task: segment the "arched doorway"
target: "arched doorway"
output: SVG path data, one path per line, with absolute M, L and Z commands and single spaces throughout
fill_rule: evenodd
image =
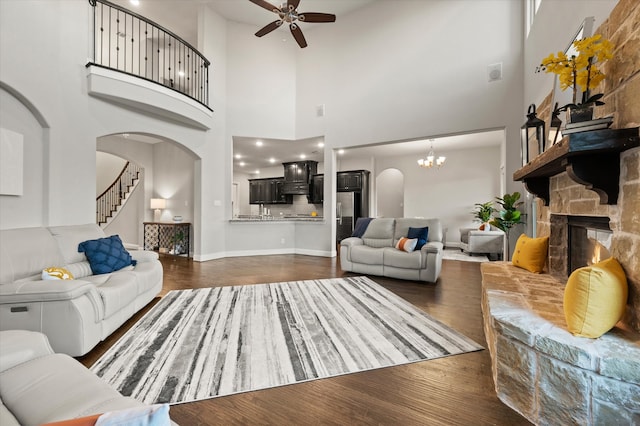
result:
M 377 207 L 376 209 L 378 217 L 404 217 L 404 174 L 399 170 L 394 168 L 390 168 L 382 171 L 376 178 L 376 193 Z
M 156 135 L 136 133 L 121 133 L 98 137 L 96 144 L 96 152 L 108 153 L 130 162 L 136 163 L 143 171 L 140 184 L 135 193 L 130 196 L 118 217 L 103 228 L 109 234 L 119 234 L 124 242 L 141 246 L 143 245 L 143 222 L 153 220 L 153 211 L 150 206 L 150 199 L 155 198 L 166 199 L 165 207 L 161 212 L 160 222 L 172 222 L 173 216 L 182 216 L 183 222 L 194 224 L 194 219 L 196 162 L 199 158 L 191 151 L 175 141 Z

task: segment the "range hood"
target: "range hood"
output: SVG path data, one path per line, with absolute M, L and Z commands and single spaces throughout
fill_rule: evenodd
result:
M 284 184 L 282 188 L 282 193 L 289 195 L 310 195 L 311 176 L 317 173 L 317 161 L 297 161 L 283 163 L 284 169 Z

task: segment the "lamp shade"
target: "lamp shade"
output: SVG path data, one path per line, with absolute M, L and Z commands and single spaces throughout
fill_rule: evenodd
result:
M 166 207 L 166 200 L 161 198 L 154 198 L 150 199 L 150 208 L 153 209 L 165 209 Z

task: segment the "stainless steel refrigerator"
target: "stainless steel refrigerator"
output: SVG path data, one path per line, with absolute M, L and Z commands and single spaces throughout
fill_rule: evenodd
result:
M 345 238 L 351 236 L 356 218 L 357 218 L 356 213 L 355 199 L 356 193 L 352 192 L 337 192 L 336 215 L 337 224 L 336 231 L 336 238 L 338 242 Z

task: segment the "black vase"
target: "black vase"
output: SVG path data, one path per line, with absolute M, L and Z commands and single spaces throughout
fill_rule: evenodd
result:
M 593 119 L 594 105 L 590 104 L 591 105 L 582 105 L 575 107 L 570 107 L 568 111 L 569 115 L 568 120 L 569 123 L 573 123 L 589 121 Z

